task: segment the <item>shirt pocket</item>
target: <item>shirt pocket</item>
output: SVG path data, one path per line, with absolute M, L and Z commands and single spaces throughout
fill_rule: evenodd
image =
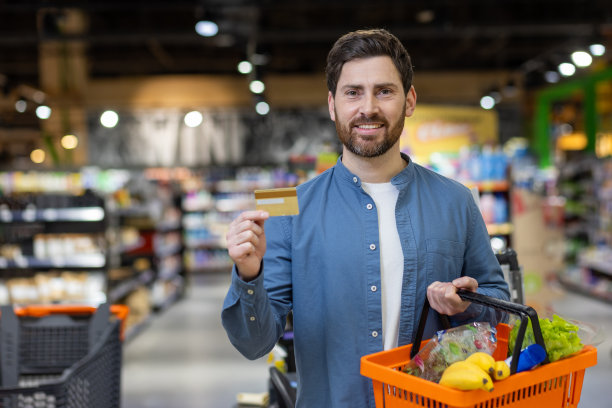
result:
M 428 284 L 435 281 L 445 282 L 449 282 L 461 276 L 461 272 L 463 263 L 463 257 L 465 249 L 465 244 L 460 242 L 440 239 L 427 239 L 426 244 L 426 267 Z

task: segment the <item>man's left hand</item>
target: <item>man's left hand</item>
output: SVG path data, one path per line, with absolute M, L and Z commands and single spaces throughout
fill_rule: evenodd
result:
M 470 304 L 470 302 L 462 300 L 456 293 L 458 289 L 464 289 L 470 291 L 475 292 L 478 287 L 478 282 L 473 278 L 467 276 L 463 276 L 450 282 L 442 282 L 436 281 L 430 284 L 427 289 L 427 297 L 431 307 L 439 313 L 451 316 L 458 313 L 464 312 Z

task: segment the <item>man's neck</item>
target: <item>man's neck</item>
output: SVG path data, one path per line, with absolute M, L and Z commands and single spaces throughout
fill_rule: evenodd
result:
M 360 177 L 363 182 L 372 183 L 384 183 L 389 181 L 406 167 L 407 163 L 402 157 L 398 148 L 392 148 L 383 155 L 371 158 L 367 158 L 356 155 L 344 147 L 342 161 L 343 165 L 354 174 Z

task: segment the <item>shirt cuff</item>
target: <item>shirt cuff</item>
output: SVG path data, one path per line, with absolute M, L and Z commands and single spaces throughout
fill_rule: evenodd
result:
M 232 285 L 233 291 L 236 297 L 240 298 L 241 301 L 247 304 L 252 305 L 256 304 L 261 298 L 265 297 L 266 292 L 264 286 L 263 271 L 255 278 L 251 281 L 247 282 L 240 278 L 236 267 L 234 265 L 232 272 Z

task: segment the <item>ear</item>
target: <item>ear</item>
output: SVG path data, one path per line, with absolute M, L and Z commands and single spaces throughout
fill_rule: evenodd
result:
M 331 120 L 335 122 L 335 106 L 334 97 L 331 91 L 329 91 L 328 94 L 328 107 Z
M 411 87 L 408 92 L 406 98 L 406 117 L 410 117 L 413 113 L 416 105 L 416 101 L 417 97 L 416 92 L 413 85 Z

